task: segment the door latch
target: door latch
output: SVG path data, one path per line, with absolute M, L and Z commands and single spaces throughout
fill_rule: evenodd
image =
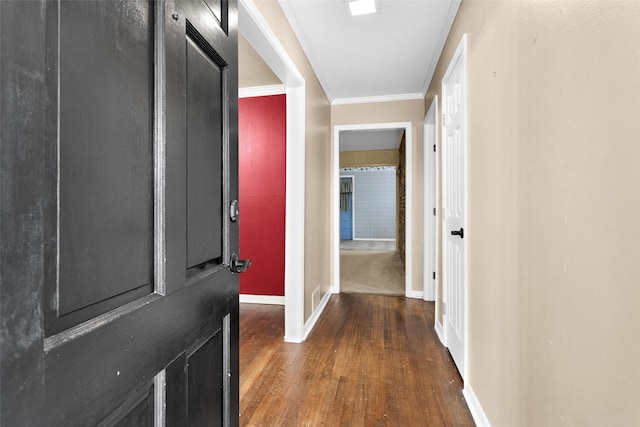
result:
M 233 253 L 231 257 L 230 264 L 230 270 L 235 273 L 242 273 L 246 271 L 251 265 L 251 260 L 247 259 L 243 260 L 239 259 L 237 254 Z
M 452 236 L 459 236 L 462 240 L 464 237 L 464 229 L 462 228 L 459 229 L 461 230 L 452 230 L 451 233 Z

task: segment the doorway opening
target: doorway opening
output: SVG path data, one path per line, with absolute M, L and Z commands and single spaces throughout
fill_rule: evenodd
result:
M 385 295 L 404 296 L 404 261 L 396 238 L 400 220 L 404 220 L 404 215 L 399 215 L 400 200 L 404 201 L 404 169 L 395 164 L 387 166 L 369 166 L 341 167 L 340 172 L 340 215 L 341 219 L 340 262 L 341 293 L 361 293 Z M 392 158 L 382 163 L 398 163 L 402 150 L 398 148 L 387 150 L 383 153 Z M 354 152 L 342 152 L 341 156 L 343 163 L 348 161 L 348 155 Z M 403 142 L 399 135 L 394 137 L 395 145 Z M 358 151 L 360 155 L 383 152 Z
M 300 142 L 305 142 L 305 81 L 277 37 L 252 1 L 238 0 L 238 30 L 282 83 L 286 94 L 286 176 L 285 215 L 285 256 L 284 281 L 285 341 L 298 343 L 304 341 L 304 213 L 305 183 L 305 144 Z
M 438 139 L 438 128 L 437 124 L 438 110 L 438 96 L 436 95 L 433 100 L 424 119 L 423 130 L 423 149 L 424 183 L 423 187 L 424 193 L 424 204 L 423 208 L 424 218 L 424 267 L 423 300 L 428 301 L 435 301 L 436 297 L 437 255 L 438 230 L 437 225 L 438 214 L 437 209 L 437 170 L 436 147 Z
M 334 282 L 333 293 L 341 293 L 344 278 L 340 274 L 345 271 L 343 264 L 346 255 L 352 255 L 356 251 L 350 250 L 346 246 L 362 249 L 372 249 L 379 254 L 402 254 L 401 267 L 395 269 L 401 271 L 400 286 L 390 294 L 407 296 L 411 295 L 412 240 L 411 236 L 412 224 L 411 207 L 412 200 L 411 193 L 412 189 L 411 166 L 413 148 L 410 122 L 384 123 L 342 125 L 334 126 L 333 163 L 334 219 L 333 224 L 333 248 Z M 388 218 L 386 225 L 379 222 L 372 227 L 371 234 L 367 234 L 364 227 L 359 228 L 358 194 L 359 182 L 363 179 L 358 175 L 373 172 L 371 168 L 383 174 L 391 175 L 395 192 L 391 194 L 395 201 L 392 205 L 392 224 L 389 231 Z M 341 225 L 340 217 L 344 215 L 340 208 L 348 208 L 346 201 L 350 199 L 344 195 L 341 186 L 341 177 L 353 176 L 353 185 L 351 199 L 354 206 L 351 214 L 353 219 L 353 230 L 352 239 L 341 239 L 340 233 Z M 357 152 L 356 156 L 372 157 L 372 160 L 347 164 L 343 160 L 342 169 L 340 164 L 341 146 L 359 133 L 362 141 L 349 151 Z M 372 140 L 373 133 L 395 132 L 396 139 L 390 138 L 394 147 L 366 144 L 366 139 Z M 386 149 L 397 151 L 395 161 L 375 160 L 389 153 L 381 153 Z M 402 156 L 403 163 L 398 162 Z M 400 149 L 404 153 L 400 157 Z M 367 292 L 366 288 L 359 291 Z

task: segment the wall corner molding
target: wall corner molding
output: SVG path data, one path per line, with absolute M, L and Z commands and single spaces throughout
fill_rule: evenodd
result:
M 437 336 L 441 343 L 446 347 L 443 325 L 438 321 L 436 319 L 434 327 Z
M 307 321 L 304 326 L 303 332 L 302 341 L 306 340 L 309 334 L 314 327 L 320 316 L 324 310 L 332 294 L 332 289 L 326 292 L 316 308 Z
M 407 292 L 406 296 L 409 298 L 419 299 L 423 299 L 423 291 L 422 291 L 411 290 Z

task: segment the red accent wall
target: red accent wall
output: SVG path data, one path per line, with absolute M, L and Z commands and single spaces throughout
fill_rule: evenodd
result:
M 240 275 L 240 294 L 284 296 L 285 225 L 286 163 L 286 94 L 239 99 L 239 181 L 240 231 L 239 235 L 240 259 L 252 259 L 252 266 L 244 273 Z

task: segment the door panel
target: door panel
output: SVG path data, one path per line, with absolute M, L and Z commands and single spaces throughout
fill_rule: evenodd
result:
M 219 330 L 187 358 L 188 380 L 188 424 L 195 426 L 212 426 L 221 425 L 223 412 L 223 381 L 222 377 L 223 365 L 223 347 L 222 334 Z
M 154 385 L 152 383 L 143 387 L 139 390 L 133 393 L 127 401 L 117 409 L 106 419 L 99 424 L 101 426 L 113 426 L 122 427 L 139 426 L 152 427 L 154 424 Z
M 58 101 L 59 135 L 57 153 L 51 153 L 58 157 L 59 215 L 57 228 L 59 247 L 55 263 L 59 263 L 57 283 L 51 281 L 48 306 L 56 307 L 55 320 L 49 329 L 55 332 L 83 321 L 152 292 L 152 271 L 153 211 L 151 178 L 153 131 L 152 115 L 153 81 L 149 78 L 153 71 L 153 4 L 142 1 L 132 1 L 126 8 L 117 2 L 92 3 L 76 1 L 61 3 L 59 13 L 59 32 L 49 40 L 52 51 L 59 48 L 59 96 Z M 57 319 L 81 309 L 84 313 L 74 313 L 73 319 Z
M 464 378 L 465 303 L 466 271 L 466 258 L 465 251 L 468 231 L 465 224 L 466 212 L 466 198 L 465 129 L 466 111 L 465 62 L 458 54 L 454 59 L 443 80 L 443 222 L 443 250 L 444 323 L 447 346 L 459 371 Z
M 224 28 L 226 29 L 226 23 L 223 17 L 223 9 L 224 5 L 222 0 L 204 0 L 207 5 L 220 24 Z
M 219 172 L 222 168 L 222 74 L 220 68 L 209 56 L 206 51 L 199 47 L 192 39 L 187 38 L 187 172 L 187 268 L 216 260 L 219 265 L 222 254 L 222 177 Z
M 132 0 L 78 1 L 0 2 L 2 138 L 0 273 L 2 337 L 0 400 L 2 425 L 238 425 L 238 277 L 227 268 L 230 254 L 238 251 L 238 227 L 223 215 L 229 202 L 237 197 L 237 28 L 223 28 L 222 22 L 237 22 L 235 2 L 222 2 L 217 17 L 203 0 L 172 2 Z M 194 274 L 187 273 L 188 231 L 201 239 L 205 260 L 216 259 L 215 263 L 201 265 Z M 189 219 L 190 204 L 187 193 L 204 189 L 208 221 Z M 25 33 L 23 19 L 29 19 L 29 31 Z

